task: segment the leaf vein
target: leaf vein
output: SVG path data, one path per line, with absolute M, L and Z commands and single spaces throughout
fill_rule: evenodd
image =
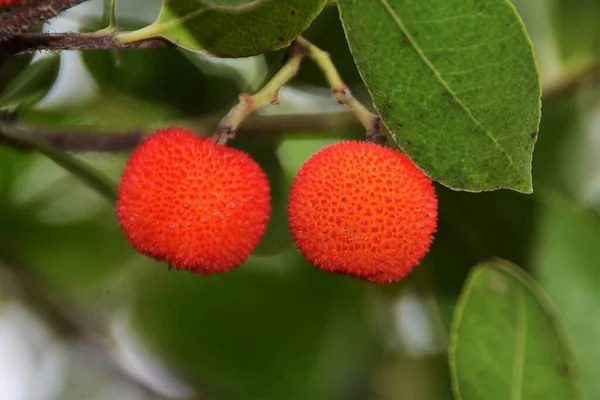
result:
M 431 70 L 438 81 L 448 93 L 452 96 L 456 103 L 474 123 L 478 128 L 484 132 L 493 143 L 504 155 L 508 161 L 510 166 L 518 172 L 520 172 L 513 159 L 500 143 L 496 139 L 492 133 L 486 128 L 482 124 L 473 114 L 469 108 L 457 97 L 453 90 L 444 79 L 441 74 L 424 53 L 422 49 L 418 46 L 412 35 L 408 30 L 403 22 L 390 5 L 387 0 L 378 0 L 379 2 L 390 15 L 396 24 L 408 39 L 411 44 L 425 65 Z

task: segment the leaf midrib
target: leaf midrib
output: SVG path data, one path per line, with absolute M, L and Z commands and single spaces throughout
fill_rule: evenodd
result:
M 519 175 L 519 169 L 510 155 L 507 151 L 498 141 L 490 131 L 475 117 L 471 111 L 461 100 L 455 93 L 449 85 L 443 78 L 440 73 L 429 59 L 424 53 L 395 11 L 392 9 L 387 0 L 378 0 L 380 3 L 390 15 L 396 24 L 407 38 L 411 45 L 415 50 L 425 65 L 431 70 L 438 81 L 443 87 L 452 97 L 455 101 L 480 130 L 482 130 L 486 135 L 503 154 L 508 159 L 510 167 L 514 168 Z

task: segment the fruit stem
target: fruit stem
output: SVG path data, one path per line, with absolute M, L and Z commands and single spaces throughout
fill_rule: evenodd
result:
M 239 97 L 239 103 L 233 107 L 219 123 L 217 129 L 213 135 L 213 140 L 219 144 L 224 144 L 234 137 L 239 127 L 244 120 L 255 111 L 269 104 L 275 105 L 279 104 L 279 93 L 282 87 L 291 79 L 296 75 L 304 55 L 303 49 L 294 43 L 292 46 L 290 55 L 283 66 L 261 90 L 253 95 L 242 93 Z
M 212 9 L 212 7 L 199 8 L 199 9 L 184 16 L 170 20 L 166 22 L 160 22 L 160 15 L 158 20 L 144 27 L 134 31 L 118 32 L 114 35 L 115 39 L 122 44 L 126 44 L 151 38 L 156 37 L 161 37 L 164 33 L 173 28 L 175 28 L 191 19 L 195 18 Z
M 334 98 L 338 103 L 346 105 L 366 129 L 367 140 L 379 143 L 383 143 L 387 138 L 381 132 L 381 118 L 377 115 L 371 112 L 354 97 L 342 79 L 331 59 L 329 54 L 302 37 L 298 37 L 296 43 L 302 47 L 307 55 L 314 61 L 321 70 L 332 89 L 332 94 Z

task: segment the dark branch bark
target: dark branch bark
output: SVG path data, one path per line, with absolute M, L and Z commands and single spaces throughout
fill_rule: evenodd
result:
M 25 53 L 29 53 L 42 50 L 52 51 L 73 50 L 103 50 L 124 49 L 157 48 L 172 47 L 173 43 L 161 38 L 151 38 L 131 43 L 125 44 L 119 42 L 110 34 L 58 34 L 48 33 L 46 34 L 22 34 L 11 38 L 0 45 L 0 54 L 9 55 Z
M 61 12 L 88 0 L 28 0 L 21 6 L 12 11 L 0 16 L 0 43 L 4 42 L 10 39 L 46 22 L 57 15 Z

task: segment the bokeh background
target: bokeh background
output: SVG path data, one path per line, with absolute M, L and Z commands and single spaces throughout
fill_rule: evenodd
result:
M 504 191 L 477 194 L 454 192 L 437 185 L 440 206 L 439 229 L 430 253 L 415 271 L 399 283 L 381 286 L 319 272 L 301 258 L 287 233 L 285 206 L 291 180 L 304 160 L 324 145 L 346 138 L 360 138 L 363 133 L 349 114 L 332 100 L 324 79 L 308 60 L 293 83 L 282 92 L 281 105 L 260 112 L 273 115 L 263 132 L 264 118 L 250 120 L 250 128 L 231 144 L 250 152 L 268 173 L 273 191 L 274 210 L 269 230 L 258 251 L 244 266 L 221 276 L 202 277 L 174 270 L 135 253 L 120 233 L 111 203 L 44 156 L 0 144 L 0 400 L 99 399 L 403 399 L 416 400 L 451 399 L 446 353 L 447 334 L 456 300 L 469 269 L 492 256 L 504 257 L 529 271 L 544 287 L 564 322 L 587 381 L 599 376 L 600 292 L 600 3 L 596 0 L 515 0 L 535 47 L 544 90 L 543 117 L 534 156 L 534 195 Z M 285 51 L 246 59 L 216 60 L 172 49 L 119 52 L 40 54 L 12 58 L 0 67 L 0 106 L 7 110 L 19 103 L 18 122 L 41 132 L 66 133 L 71 142 L 54 142 L 67 147 L 95 147 L 95 151 L 80 152 L 76 155 L 117 181 L 129 153 L 131 138 L 166 125 L 183 125 L 207 134 L 242 92 L 256 90 L 280 65 Z M 356 96 L 370 104 L 346 45 L 335 7 L 328 7 L 306 33 L 306 37 L 328 51 Z M 91 31 L 102 27 L 103 3 L 93 0 L 64 13 L 44 28 L 51 31 Z M 155 0 L 121 0 L 117 12 L 120 27 L 132 29 L 154 21 L 162 2 Z

